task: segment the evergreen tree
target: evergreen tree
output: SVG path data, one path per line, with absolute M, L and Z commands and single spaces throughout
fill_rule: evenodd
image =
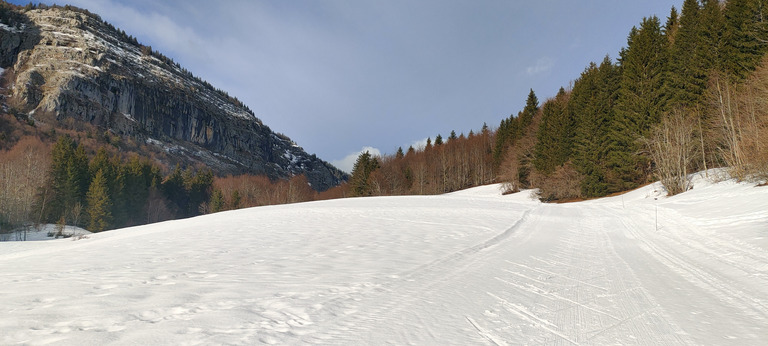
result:
M 68 207 L 78 203 L 85 204 L 86 194 L 90 183 L 91 177 L 88 170 L 89 162 L 85 149 L 82 144 L 78 144 L 73 153 L 69 158 L 67 164 L 67 183 L 68 195 L 66 199 Z
M 129 226 L 139 224 L 145 221 L 147 211 L 145 206 L 148 201 L 150 193 L 150 189 L 153 187 L 157 188 L 160 184 L 161 178 L 158 168 L 154 166 L 147 160 L 138 159 L 138 156 L 132 156 L 127 164 L 121 166 L 119 175 L 122 176 L 123 186 L 122 193 L 119 198 L 123 201 L 126 220 L 119 226 Z
M 509 147 L 513 146 L 522 132 L 520 129 L 520 120 L 522 116 L 522 112 L 520 112 L 517 117 L 511 116 L 501 121 L 496 133 L 494 146 L 492 152 L 493 166 L 498 169 Z
M 723 51 L 722 58 L 723 68 L 737 80 L 743 80 L 749 73 L 755 69 L 768 48 L 768 25 L 766 15 L 766 7 L 765 0 L 728 0 L 723 13 L 725 25 L 723 37 Z
M 675 7 L 673 6 L 670 11 L 670 14 L 664 27 L 664 34 L 668 41 L 669 46 L 675 45 L 674 44 L 675 39 L 677 32 L 679 25 L 679 16 L 677 11 Z
M 50 191 L 41 195 L 41 199 L 38 203 L 41 208 L 45 208 L 44 213 L 46 221 L 53 222 L 68 214 L 71 207 L 79 203 L 85 205 L 86 195 L 90 180 L 90 175 L 88 171 L 88 159 L 83 146 L 77 144 L 68 136 L 61 136 L 53 147 L 51 156 L 52 160 L 49 178 Z
M 659 19 L 655 17 L 644 18 L 639 29 L 632 28 L 628 40 L 628 47 L 622 50 L 620 59 L 621 75 L 619 91 L 615 109 L 616 116 L 607 132 L 606 167 L 610 173 L 608 180 L 609 185 L 608 190 L 612 192 L 632 188 L 642 181 L 645 176 L 646 160 L 638 154 L 639 150 L 638 139 L 648 133 L 652 126 L 660 121 L 661 115 L 665 110 L 667 101 L 664 91 L 667 61 L 668 40 L 663 35 Z
M 89 222 L 89 230 L 96 232 L 104 231 L 111 228 L 112 222 L 112 213 L 111 215 L 112 202 L 109 196 L 106 176 L 103 171 L 99 170 L 95 175 L 90 185 L 87 195 Z
M 707 77 L 713 71 L 722 71 L 724 63 L 723 51 L 724 47 L 723 36 L 726 29 L 725 19 L 722 12 L 719 0 L 704 0 L 701 15 L 700 44 L 698 52 L 701 56 L 704 70 L 707 72 Z
M 69 136 L 61 136 L 54 145 L 51 152 L 51 166 L 49 175 L 50 183 L 46 184 L 50 187 L 50 193 L 46 194 L 42 194 L 39 203 L 41 208 L 45 208 L 45 217 L 46 221 L 58 220 L 61 216 L 65 214 L 65 206 L 70 202 L 66 200 L 68 173 L 68 166 L 70 159 L 74 151 L 74 144 L 72 140 Z
M 527 128 L 532 122 L 539 109 L 538 100 L 533 90 L 531 89 L 526 100 L 526 105 L 522 111 L 518 112 L 516 117 L 511 115 L 507 118 L 502 120 L 496 133 L 496 141 L 492 150 L 493 166 L 498 168 L 503 160 L 509 147 L 514 146 L 517 140 L 523 137 Z M 487 127 L 484 123 L 484 131 L 487 131 Z
M 180 215 L 186 211 L 188 203 L 188 197 L 185 190 L 184 183 L 184 176 L 180 165 L 176 165 L 174 169 L 169 176 L 166 177 L 161 186 L 161 190 L 165 198 L 170 202 L 172 211 L 175 214 Z
M 398 147 L 398 149 L 396 153 L 396 158 L 398 159 L 402 159 L 404 157 L 404 153 L 402 147 Z
M 193 174 L 190 169 L 188 170 L 189 174 L 185 175 L 184 185 L 187 196 L 188 204 L 186 208 L 185 216 L 194 216 L 200 214 L 200 206 L 209 200 L 211 195 L 213 180 L 213 174 L 211 170 L 207 169 L 202 169 Z
M 644 18 L 639 29 L 633 28 L 630 33 L 627 47 L 621 51 L 620 63 L 621 67 L 621 81 L 617 106 L 617 113 L 621 116 L 631 141 L 635 138 L 643 135 L 649 130 L 651 125 L 658 123 L 661 118 L 661 113 L 666 109 L 666 101 L 664 93 L 665 77 L 665 69 L 667 62 L 667 41 L 662 33 L 659 18 L 655 17 Z
M 439 146 L 443 144 L 443 139 L 441 135 L 439 134 L 438 134 L 435 139 L 435 143 L 434 144 L 435 146 Z
M 240 190 L 234 190 L 231 195 L 229 206 L 230 209 L 233 210 L 239 209 L 241 207 L 242 199 L 241 195 L 239 191 Z
M 599 66 L 592 62 L 574 84 L 569 103 L 569 111 L 577 124 L 574 133 L 573 160 L 575 168 L 584 176 L 581 184 L 582 196 L 591 197 L 603 196 L 610 192 L 611 173 L 608 169 L 606 159 L 608 151 L 611 133 L 610 132 L 615 124 L 614 107 L 617 97 L 620 80 L 620 69 L 615 66 L 607 56 Z
M 95 156 L 91 159 L 88 167 L 91 175 L 95 177 L 96 173 L 101 170 L 105 175 L 108 182 L 114 179 L 116 175 L 117 171 L 116 163 L 110 158 L 105 148 L 101 147 L 97 152 Z
M 370 177 L 373 172 L 380 167 L 378 160 L 367 151 L 360 154 L 357 159 L 353 167 L 353 170 L 350 179 L 351 192 L 353 196 L 368 196 L 372 195 L 374 191 Z
M 535 115 L 539 109 L 538 99 L 531 88 L 526 101 L 526 105 L 523 110 L 520 116 L 520 122 L 518 138 L 522 137 L 524 135 L 523 131 L 531 124 L 533 119 Z
M 210 210 L 209 208 L 210 213 L 214 213 L 219 212 L 225 210 L 225 204 L 224 197 L 222 191 L 218 189 L 214 189 L 211 196 L 209 206 L 210 204 Z
M 555 98 L 544 103 L 542 107 L 542 117 L 540 126 L 537 133 L 537 140 L 534 148 L 535 156 L 533 163 L 537 171 L 546 174 L 550 174 L 557 167 L 564 164 L 570 157 L 571 147 L 571 141 L 573 134 L 573 120 L 567 108 L 569 96 L 563 88 L 561 88 Z
M 701 102 L 707 85 L 708 79 L 707 63 L 703 60 L 705 56 L 702 52 L 712 47 L 705 47 L 702 41 L 702 14 L 697 0 L 685 0 L 682 8 L 678 27 L 671 50 L 670 71 L 669 80 L 670 84 L 671 102 L 676 106 L 690 107 Z
M 90 175 L 95 177 L 96 173 L 100 171 L 102 172 L 107 183 L 107 192 L 112 202 L 110 211 L 112 216 L 112 221 L 113 225 L 124 225 L 128 216 L 125 206 L 125 194 L 124 192 L 125 176 L 118 157 L 111 157 L 103 147 L 97 151 L 97 154 L 91 160 L 89 166 Z
M 458 138 L 456 134 L 455 130 L 452 130 L 448 139 L 449 141 L 449 142 L 457 139 Z

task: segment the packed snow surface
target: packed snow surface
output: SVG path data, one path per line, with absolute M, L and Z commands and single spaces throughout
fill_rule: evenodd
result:
M 711 344 L 768 345 L 768 188 L 729 181 L 714 184 L 699 176 L 692 190 L 674 197 L 663 197 L 657 183 L 620 196 L 579 203 L 554 205 L 535 202 L 528 191 L 503 197 L 495 184 L 443 196 L 360 198 L 247 209 L 90 235 L 87 239 L 0 243 L 0 344 L 58 344 L 81 345 L 122 344 L 419 344 L 428 345 Z

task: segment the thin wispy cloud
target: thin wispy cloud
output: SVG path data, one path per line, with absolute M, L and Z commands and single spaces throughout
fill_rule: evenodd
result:
M 530 76 L 538 75 L 549 71 L 553 68 L 554 64 L 554 59 L 547 57 L 543 57 L 538 59 L 534 65 L 530 66 L 526 69 L 526 73 Z

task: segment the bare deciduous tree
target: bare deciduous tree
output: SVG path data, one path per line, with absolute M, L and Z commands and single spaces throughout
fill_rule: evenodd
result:
M 15 146 L 8 150 L 0 152 L 0 220 L 4 220 L 10 227 L 19 226 L 32 221 L 34 216 L 32 211 L 36 195 L 45 183 L 47 170 L 50 163 L 50 149 L 36 137 L 24 137 L 17 142 Z
M 697 146 L 694 121 L 682 110 L 677 109 L 663 117 L 661 124 L 654 126 L 649 137 L 642 139 L 655 165 L 655 170 L 658 177 L 670 196 L 686 191 L 692 186 L 688 175 L 690 167 L 696 156 Z

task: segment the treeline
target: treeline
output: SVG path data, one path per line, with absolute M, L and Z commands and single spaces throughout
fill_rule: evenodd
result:
M 133 155 L 127 158 L 121 157 L 115 149 L 106 145 L 94 147 L 94 143 L 74 139 L 68 134 L 63 134 L 51 145 L 37 136 L 24 136 L 7 150 L 0 150 L 0 234 L 21 230 L 26 226 L 51 223 L 78 226 L 95 232 L 248 207 L 271 205 L 344 197 L 340 188 L 320 193 L 313 190 L 305 175 L 300 175 L 284 180 L 274 181 L 265 176 L 242 175 L 238 176 L 215 177 L 209 169 L 183 169 L 178 165 L 172 169 L 159 166 L 149 159 Z
M 692 171 L 727 165 L 735 168 L 739 179 L 767 173 L 759 169 L 744 175 L 744 166 L 728 158 L 733 150 L 741 152 L 743 146 L 727 142 L 728 133 L 737 132 L 740 144 L 748 136 L 766 136 L 757 132 L 747 135 L 747 128 L 757 129 L 765 126 L 766 118 L 756 113 L 756 107 L 742 107 L 740 116 L 734 104 L 724 104 L 737 98 L 735 93 L 759 65 L 767 49 L 768 28 L 764 18 L 765 2 L 755 0 L 733 0 L 729 2 L 685 0 L 680 14 L 673 7 L 664 26 L 657 17 L 646 18 L 629 32 L 627 48 L 622 49 L 617 64 L 607 58 L 599 64 L 591 64 L 574 83 L 571 92 L 562 91 L 543 106 L 541 125 L 538 131 L 533 161 L 538 177 L 535 186 L 540 188 L 545 199 L 577 197 L 597 197 L 634 188 L 655 179 L 661 179 L 670 194 L 679 193 L 689 188 L 686 175 Z M 756 149 L 751 167 L 757 168 L 767 154 Z M 754 93 L 743 100 L 760 102 Z M 564 179 L 577 184 L 563 184 Z M 732 90 L 727 96 L 723 90 Z
M 362 153 L 356 161 L 348 185 L 338 188 L 345 189 L 343 196 L 397 195 L 412 194 L 437 194 L 489 183 L 496 179 L 492 162 L 494 143 L 494 133 L 484 124 L 478 134 L 471 130 L 466 137 L 463 133 L 457 136 L 454 130 L 446 140 L 439 133 L 433 142 L 430 136 L 423 148 L 409 147 L 405 152 L 400 147 L 395 155 L 376 157 L 367 152 Z
M 241 208 L 292 203 L 310 201 L 320 199 L 322 195 L 312 189 L 305 175 L 298 175 L 286 180 L 271 181 L 267 176 L 240 175 L 236 176 L 218 177 L 214 179 L 212 196 L 209 203 L 204 206 L 206 212 L 217 212 L 225 210 L 232 210 Z
M 671 195 L 690 188 L 686 175 L 693 171 L 723 166 L 731 167 L 733 175 L 741 179 L 765 179 L 768 175 L 768 113 L 765 103 L 768 98 L 768 68 L 763 60 L 768 47 L 768 3 L 761 0 L 701 1 L 685 0 L 680 13 L 673 7 L 664 25 L 656 16 L 646 18 L 628 34 L 627 47 L 622 49 L 616 62 L 608 57 L 598 63 L 591 63 L 569 89 L 561 88 L 557 94 L 540 105 L 532 89 L 522 112 L 502 120 L 496 132 L 484 133 L 483 140 L 461 138 L 447 146 L 417 152 L 419 159 L 408 161 L 401 153 L 376 157 L 364 153 L 358 159 L 350 181 L 349 194 L 358 196 L 415 193 L 441 193 L 492 181 L 503 182 L 512 190 L 537 187 L 543 200 L 557 200 L 598 197 L 634 188 L 660 178 Z M 476 163 L 467 165 L 462 158 L 468 147 Z M 421 184 L 415 171 L 420 167 L 427 173 Z M 477 179 L 478 167 L 489 174 Z
M 177 218 L 199 215 L 203 204 L 209 201 L 214 175 L 208 170 L 182 170 L 178 165 L 166 178 L 161 175 L 161 169 L 148 160 L 133 156 L 125 162 L 116 155 L 111 155 L 102 147 L 91 159 L 87 156 L 84 146 L 66 135 L 60 137 L 51 150 L 50 166 L 45 182 L 37 193 L 33 210 L 39 215 L 28 215 L 26 219 L 41 223 L 54 223 L 81 226 L 95 232 Z

